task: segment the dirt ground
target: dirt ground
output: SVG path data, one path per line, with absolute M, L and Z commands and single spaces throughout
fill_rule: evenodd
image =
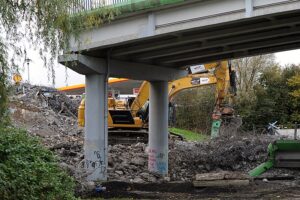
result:
M 113 182 L 106 184 L 107 188 L 110 188 L 110 190 L 100 195 L 95 193 L 92 195 L 95 197 L 100 196 L 106 198 L 116 198 L 123 197 L 137 199 L 300 199 L 300 189 L 298 180 L 288 181 L 284 180 L 280 180 L 265 182 L 261 180 L 253 180 L 249 186 L 237 187 L 221 187 L 207 188 L 194 188 L 191 183 L 183 182 L 178 182 L 159 184 L 132 184 L 116 182 Z
M 76 110 L 79 103 L 79 99 L 70 99 L 66 96 L 49 88 L 25 85 L 26 92 L 17 92 L 10 97 L 10 109 L 13 123 L 18 127 L 27 129 L 30 134 L 39 137 L 44 145 L 58 155 L 62 168 L 66 169 L 77 181 L 76 194 L 87 197 L 95 196 L 110 197 L 121 197 L 151 199 L 274 199 L 300 199 L 299 181 L 300 177 L 300 171 L 296 169 L 292 170 L 284 169 L 273 169 L 256 180 L 252 180 L 249 186 L 240 187 L 206 188 L 193 188 L 192 183 L 196 174 L 203 173 L 225 171 L 234 171 L 246 173 L 267 159 L 267 145 L 277 138 L 264 135 L 255 135 L 242 132 L 229 132 L 216 139 L 203 142 L 190 142 L 174 140 L 170 140 L 169 147 L 169 177 L 161 177 L 156 174 L 149 173 L 147 169 L 147 144 L 141 143 L 126 145 L 118 144 L 109 146 L 108 165 L 109 182 L 102 185 L 107 187 L 107 192 L 97 193 L 95 189 L 98 184 L 85 181 L 85 174 L 82 165 L 84 158 L 83 148 L 84 142 L 84 129 L 77 127 Z M 284 180 L 275 180 L 279 178 Z

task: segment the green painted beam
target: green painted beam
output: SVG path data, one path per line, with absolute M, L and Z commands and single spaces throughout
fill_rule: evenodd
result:
M 164 6 L 164 5 L 180 3 L 185 1 L 187 0 L 130 0 L 125 2 L 112 5 L 115 7 L 121 7 L 126 6 L 130 7 L 134 9 L 147 9 L 155 7 Z
M 274 163 L 273 162 L 269 160 L 269 161 L 266 162 L 258 166 L 254 169 L 249 172 L 249 175 L 252 177 L 256 177 L 262 174 L 274 166 Z
M 129 13 L 131 12 L 135 12 L 139 11 L 146 10 L 163 6 L 173 4 L 181 3 L 185 1 L 186 0 L 133 0 L 123 3 L 114 5 L 113 7 L 118 8 L 122 15 L 123 14 Z
M 276 145 L 276 147 L 278 150 L 287 151 L 300 151 L 300 141 L 298 140 L 279 140 L 275 141 L 274 145 Z
M 182 3 L 189 0 L 131 0 L 124 2 L 108 6 L 97 8 L 99 9 L 95 9 L 83 12 L 81 13 L 88 14 L 96 14 L 99 10 L 109 8 L 113 8 L 118 9 L 119 14 L 118 16 L 131 13 L 145 10 L 152 9 L 164 6 L 169 5 L 175 4 Z M 75 16 L 79 14 L 80 13 L 74 13 Z
M 268 161 L 260 165 L 254 169 L 249 172 L 249 175 L 255 177 L 260 175 L 265 172 L 271 168 L 275 165 L 275 157 L 277 152 L 283 151 L 287 152 L 292 151 L 300 151 L 300 141 L 296 140 L 278 140 L 273 143 L 270 143 L 268 146 Z

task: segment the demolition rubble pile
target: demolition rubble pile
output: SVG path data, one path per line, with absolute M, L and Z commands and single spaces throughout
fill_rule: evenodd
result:
M 14 94 L 10 98 L 10 110 L 12 118 L 12 122 L 18 127 L 26 129 L 31 135 L 35 135 L 41 137 L 44 144 L 48 147 L 50 147 L 62 141 L 71 143 L 79 141 L 78 135 L 83 133 L 81 130 L 76 127 L 76 115 L 78 104 L 78 100 L 72 100 L 65 95 L 60 93 L 52 88 L 33 86 L 28 84 L 24 84 L 15 89 Z
M 256 139 L 252 137 L 233 136 L 226 138 L 223 137 L 210 142 L 195 143 L 180 141 L 171 141 L 169 147 L 169 178 L 165 180 L 178 181 L 191 181 L 197 173 L 202 173 L 225 170 L 230 171 L 247 171 L 251 169 L 266 160 L 266 153 L 267 145 L 271 142 L 267 138 L 263 139 Z M 119 179 L 130 180 L 140 182 L 151 182 L 163 180 L 154 174 L 150 174 L 147 170 L 147 148 L 145 144 L 138 143 L 130 146 L 116 145 L 110 148 L 109 162 L 110 170 L 108 171 L 115 172 L 109 176 L 113 179 Z
M 140 183 L 147 182 L 172 181 L 191 181 L 197 173 L 201 173 L 224 170 L 231 171 L 247 171 L 267 160 L 267 146 L 272 140 L 265 136 L 256 136 L 244 134 L 242 135 L 236 134 L 231 136 L 224 136 L 214 140 L 200 143 L 171 140 L 169 146 L 169 177 L 162 178 L 156 174 L 149 173 L 147 169 L 147 145 L 142 143 L 127 145 L 120 144 L 109 146 L 108 163 L 108 176 L 110 180 L 116 180 L 136 182 Z M 12 96 L 10 105 L 13 121 L 16 126 L 27 129 L 30 134 L 39 136 L 44 145 L 56 153 L 60 157 L 61 166 L 69 170 L 69 172 L 79 180 L 83 180 L 84 175 L 83 164 L 84 156 L 83 151 L 84 133 L 82 129 L 77 127 L 76 118 L 76 110 L 80 101 L 70 99 L 65 95 L 58 92 L 50 88 L 40 87 L 27 85 L 25 88 L 16 93 Z
M 21 101 L 45 108 L 49 108 L 57 113 L 57 112 L 63 114 L 67 116 L 71 116 L 76 117 L 77 113 L 77 110 L 80 102 L 80 98 L 76 98 L 72 99 L 60 92 L 53 88 L 42 86 L 36 86 L 28 84 L 22 84 L 22 85 L 17 88 L 16 87 L 15 96 L 20 101 Z

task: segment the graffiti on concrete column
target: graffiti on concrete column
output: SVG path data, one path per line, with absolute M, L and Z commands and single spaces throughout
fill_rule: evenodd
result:
M 150 171 L 159 172 L 157 173 L 163 174 L 167 173 L 168 164 L 167 163 L 167 154 L 164 152 L 158 152 L 157 149 L 151 148 L 149 148 L 148 155 L 148 167 Z
M 94 171 L 97 173 L 104 174 L 106 173 L 106 163 L 104 161 L 100 151 L 94 151 L 93 154 L 92 158 L 95 158 L 93 159 L 85 159 L 85 168 L 89 170 Z
M 167 163 L 165 162 L 157 162 L 157 168 L 158 172 L 162 174 L 166 174 L 167 172 Z
M 155 149 L 150 149 L 149 147 L 148 156 L 148 164 L 149 170 L 154 171 L 155 171 L 156 161 L 156 153 L 157 153 Z

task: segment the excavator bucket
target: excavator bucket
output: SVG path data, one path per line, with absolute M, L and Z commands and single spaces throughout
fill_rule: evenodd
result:
M 218 120 L 213 120 L 211 131 L 211 137 L 212 139 L 218 137 L 219 135 L 220 128 L 221 124 L 221 120 L 220 119 Z

